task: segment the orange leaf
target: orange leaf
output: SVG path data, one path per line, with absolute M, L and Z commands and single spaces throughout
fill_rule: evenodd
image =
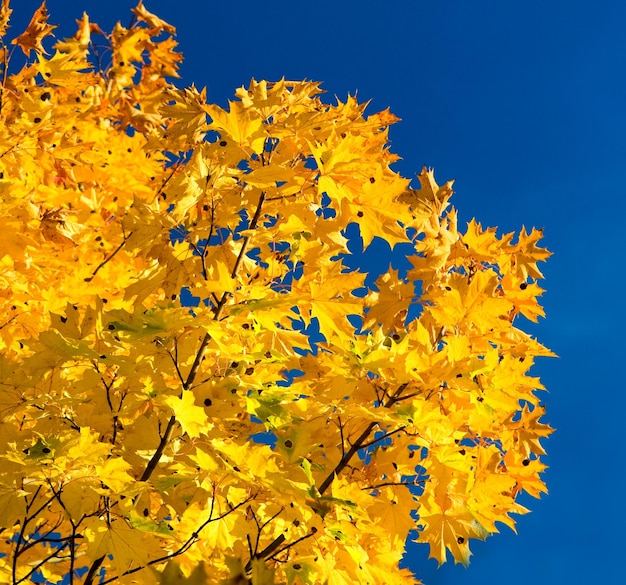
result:
M 35 12 L 26 30 L 20 35 L 12 41 L 12 44 L 17 44 L 22 50 L 27 57 L 30 56 L 30 51 L 34 50 L 38 53 L 47 54 L 43 47 L 42 42 L 45 37 L 49 36 L 56 26 L 47 24 L 48 16 L 48 12 L 46 6 L 46 1 L 44 0 L 39 8 Z M 4 14 L 5 10 L 3 5 L 2 11 Z

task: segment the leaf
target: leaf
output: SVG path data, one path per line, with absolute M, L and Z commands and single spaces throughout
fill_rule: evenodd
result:
M 172 34 L 176 34 L 176 28 L 162 20 L 152 13 L 147 10 L 143 4 L 143 0 L 140 0 L 137 6 L 131 10 L 139 20 L 148 24 L 151 29 L 151 34 L 159 34 L 162 30 Z
M 212 428 L 213 424 L 209 422 L 206 414 L 204 408 L 195 405 L 195 399 L 192 391 L 184 391 L 180 397 L 168 396 L 163 397 L 163 403 L 171 408 L 177 420 L 180 424 L 184 432 L 193 438 L 198 438 L 203 433 L 209 432 Z
M 221 108 L 215 105 L 206 105 L 206 111 L 211 118 L 210 129 L 217 131 L 223 140 L 228 141 L 228 139 L 234 140 L 238 145 L 251 147 L 255 153 L 261 153 L 265 140 L 265 133 L 262 129 L 262 118 L 252 110 L 244 108 L 240 102 L 229 102 L 229 111 L 227 112 Z
M 516 449 L 524 453 L 527 458 L 533 453 L 537 455 L 546 453 L 540 442 L 540 438 L 549 436 L 554 430 L 547 424 L 540 422 L 540 418 L 545 415 L 545 407 L 536 405 L 531 412 L 527 404 L 524 404 L 521 413 L 510 416 L 504 435 L 507 444 L 512 443 L 516 446 Z
M 275 571 L 267 567 L 266 563 L 261 559 L 253 559 L 251 564 L 252 568 L 251 581 L 253 585 L 274 585 L 275 583 L 274 575 Z
M 352 214 L 352 219 L 358 223 L 364 248 L 367 248 L 375 237 L 383 238 L 392 246 L 400 242 L 406 242 L 407 238 L 403 227 L 398 224 L 398 218 L 402 216 L 405 210 L 404 206 L 396 202 L 397 195 L 406 188 L 408 181 L 397 175 L 385 172 L 381 169 L 376 169 L 359 188 L 357 196 L 351 202 L 349 206 Z
M 152 519 L 143 517 L 136 514 L 130 514 L 127 520 L 130 526 L 134 529 L 141 531 L 153 533 L 166 536 L 169 538 L 173 538 L 171 530 L 166 521 L 156 522 Z
M 199 92 L 194 86 L 181 90 L 170 88 L 168 95 L 170 102 L 166 105 L 162 105 L 159 109 L 160 113 L 172 119 L 169 130 L 170 135 L 191 143 L 196 143 L 200 141 L 207 129 L 206 122 L 206 115 L 211 111 L 206 103 L 206 89 L 204 88 Z
M 427 542 L 430 546 L 429 558 L 434 558 L 440 565 L 446 561 L 447 549 L 451 552 L 455 562 L 468 566 L 471 553 L 469 547 L 469 537 L 483 538 L 487 535 L 484 529 L 468 514 L 456 508 L 454 504 L 443 508 L 431 501 L 432 508 L 424 505 L 420 509 L 419 522 L 424 524 L 424 528 L 419 533 L 417 542 Z
M 38 62 L 35 66 L 37 71 L 45 78 L 50 85 L 69 89 L 78 90 L 83 86 L 85 80 L 83 75 L 89 75 L 89 73 L 83 73 L 86 69 L 90 69 L 91 65 L 85 61 L 76 59 L 76 55 L 70 53 L 66 54 L 56 50 L 53 56 L 49 60 L 38 54 Z M 47 218 L 50 229 L 53 221 L 57 223 L 56 230 L 63 231 L 58 228 L 63 228 L 66 226 L 59 226 L 59 220 L 63 218 L 59 216 L 59 210 L 51 210 L 47 212 L 54 214 Z
M 26 514 L 26 502 L 19 491 L 11 487 L 0 484 L 0 526 L 11 526 L 23 518 Z
M 435 181 L 433 169 L 424 167 L 418 177 L 421 187 L 416 190 L 411 189 L 407 190 L 398 196 L 397 200 L 401 203 L 409 204 L 413 208 L 415 212 L 433 210 L 438 215 L 442 214 L 446 208 L 449 200 L 453 193 L 452 186 L 454 181 L 449 181 L 440 187 Z
M 48 36 L 49 36 L 56 26 L 48 24 L 48 13 L 45 0 L 35 12 L 26 30 L 12 41 L 12 44 L 18 45 L 26 56 L 29 57 L 31 50 L 35 50 L 38 54 L 46 54 L 41 42 Z M 3 3 L 3 15 L 7 13 L 8 8 L 4 9 L 4 1 Z
M 36 442 L 27 449 L 26 458 L 29 459 L 43 460 L 54 459 L 56 452 L 60 445 L 60 441 L 52 437 L 48 438 L 43 438 L 39 437 Z
M 109 524 L 95 519 L 85 529 L 88 544 L 87 553 L 91 559 L 96 559 L 110 554 L 116 571 L 121 574 L 131 569 L 145 565 L 154 550 L 153 544 L 146 536 L 145 532 L 135 530 L 123 520 L 117 520 Z
M 351 291 L 363 286 L 365 275 L 357 272 L 342 272 L 341 267 L 336 265 L 323 270 L 320 280 L 307 283 L 297 284 L 298 288 L 304 288 L 308 283 L 311 312 L 311 317 L 316 317 L 319 322 L 320 331 L 327 339 L 331 339 L 335 336 L 343 336 L 348 315 L 357 314 L 360 310 L 360 303 Z
M 13 10 L 9 8 L 10 0 L 2 0 L 2 3 L 0 7 L 0 37 L 2 37 L 6 34 L 6 30 Z
M 537 262 L 546 260 L 552 255 L 547 249 L 538 247 L 536 244 L 543 236 L 543 231 L 533 228 L 530 233 L 527 233 L 525 228 L 522 228 L 518 242 L 513 248 L 513 252 L 515 256 L 514 266 L 520 271 L 523 278 L 531 277 L 534 278 L 543 278 L 543 275 L 537 266 Z
M 498 327 L 501 321 L 508 313 L 512 305 L 508 300 L 499 297 L 496 290 L 497 284 L 497 276 L 491 271 L 482 271 L 475 274 L 469 283 L 466 278 L 461 275 L 454 275 L 448 280 L 448 285 L 441 290 L 434 290 L 424 297 L 434 304 L 427 309 L 441 326 L 458 326 L 470 323 L 481 331 L 485 332 Z
M 381 325 L 384 331 L 401 331 L 404 327 L 404 321 L 408 313 L 409 308 L 413 303 L 415 292 L 413 283 L 406 282 L 398 277 L 398 271 L 391 270 L 380 277 L 376 283 L 379 292 L 370 292 L 367 298 L 368 311 L 362 329 L 370 329 L 377 325 Z

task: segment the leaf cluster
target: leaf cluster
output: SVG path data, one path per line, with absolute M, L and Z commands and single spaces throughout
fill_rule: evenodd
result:
M 429 544 L 431 556 L 443 563 L 449 550 L 456 562 L 468 563 L 470 540 L 497 532 L 498 522 L 514 528 L 513 514 L 526 513 L 517 496 L 544 492 L 541 438 L 550 434 L 537 393 L 542 384 L 528 373 L 535 357 L 553 355 L 518 327 L 520 319 L 542 317 L 539 262 L 548 258 L 538 230 L 501 236 L 473 221 L 460 231 L 451 201 L 452 182 L 438 186 L 432 170 L 423 168 L 414 187 L 391 168 L 397 158 L 388 148 L 388 128 L 398 120 L 388 110 L 368 115 L 354 97 L 328 105 L 317 82 L 250 82 L 225 109 L 206 103 L 205 90 L 174 86 L 179 61 L 173 28 L 138 3 L 131 25 L 105 33 L 84 14 L 75 35 L 44 49 L 52 33 L 44 1 L 25 32 L 4 45 L 11 11 L 5 0 L 0 7 L 3 63 L 0 93 L 0 490 L 0 581 L 17 585 L 42 575 L 48 582 L 93 583 L 414 583 L 414 577 L 399 565 L 408 536 Z M 366 249 L 380 238 L 407 261 L 409 270 L 386 269 L 374 284 L 353 262 L 354 242 Z M 17 47 L 28 59 L 15 74 L 9 67 Z

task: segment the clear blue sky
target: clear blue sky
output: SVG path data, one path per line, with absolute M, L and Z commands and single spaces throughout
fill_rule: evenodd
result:
M 545 267 L 547 319 L 531 330 L 561 358 L 541 361 L 534 371 L 547 387 L 548 420 L 558 431 L 547 441 L 549 494 L 540 501 L 524 501 L 534 512 L 519 518 L 517 536 L 503 526 L 502 533 L 473 546 L 474 555 L 469 569 L 449 563 L 438 570 L 423 546 L 409 548 L 409 564 L 427 585 L 614 583 L 624 576 L 624 484 L 618 481 L 624 460 L 623 434 L 626 390 L 619 374 L 626 361 L 621 329 L 624 325 L 623 219 L 626 190 L 626 3 L 621 0 L 385 0 L 251 1 L 145 0 L 146 7 L 177 27 L 180 46 L 186 57 L 180 83 L 208 87 L 208 100 L 223 104 L 252 77 L 273 80 L 281 78 L 321 80 L 330 96 L 357 92 L 361 101 L 372 99 L 371 111 L 388 107 L 404 120 L 391 130 L 392 150 L 404 157 L 397 169 L 411 178 L 425 165 L 433 166 L 440 181 L 456 178 L 454 202 L 464 222 L 474 216 L 484 224 L 511 231 L 523 226 L 545 227 L 546 243 L 555 254 Z M 62 33 L 73 33 L 73 20 L 86 11 L 106 30 L 117 20 L 128 23 L 133 0 L 48 0 L 53 22 L 63 24 Z M 12 0 L 19 22 L 25 21 L 40 0 Z

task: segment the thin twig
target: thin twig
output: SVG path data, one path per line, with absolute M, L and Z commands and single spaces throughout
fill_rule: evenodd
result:
M 186 380 L 183 386 L 183 390 L 187 390 L 192 386 L 198 371 L 201 362 L 207 347 L 212 338 L 210 333 L 206 333 L 202 340 Z M 232 271 L 230 277 L 235 278 L 245 255 L 251 238 L 250 236 L 245 236 L 239 253 Z M 265 197 L 265 192 L 262 192 L 254 215 L 248 228 L 250 231 L 257 227 Z M 230 293 L 224 292 L 215 309 L 214 320 L 219 320 Z
M 97 266 L 90 277 L 85 278 L 85 282 L 91 282 L 96 275 L 99 270 L 105 266 L 108 262 L 112 260 L 119 251 L 123 248 L 127 241 L 132 235 L 133 232 L 130 232 L 128 236 L 124 237 L 123 241 L 120 244 L 110 255 Z
M 30 571 L 18 580 L 14 580 L 14 584 L 17 585 L 27 580 L 39 569 L 51 559 L 56 557 L 59 558 L 66 558 L 64 557 L 59 557 L 59 553 L 60 553 L 67 547 L 67 543 L 65 543 L 32 567 Z
M 403 425 L 403 426 L 399 427 L 380 436 L 369 442 L 362 444 L 360 448 L 364 449 L 374 445 L 380 442 L 398 432 L 400 432 L 407 427 Z

